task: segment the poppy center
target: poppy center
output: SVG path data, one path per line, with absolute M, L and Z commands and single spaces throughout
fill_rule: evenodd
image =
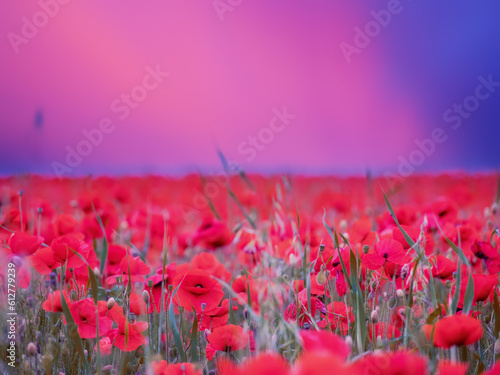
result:
M 198 288 L 203 288 L 203 285 L 199 284 L 196 284 L 195 287 Z
M 387 259 L 388 257 L 388 253 L 385 253 L 381 256 L 383 256 L 383 258 Z
M 481 259 L 486 258 L 482 251 L 480 251 L 476 253 L 476 257 L 477 257 Z

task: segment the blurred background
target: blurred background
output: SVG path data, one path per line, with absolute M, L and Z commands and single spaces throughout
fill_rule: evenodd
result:
M 496 1 L 365 0 L 357 2 L 313 0 L 173 0 L 150 2 L 41 0 L 3 3 L 0 15 L 1 50 L 0 89 L 0 175 L 31 172 L 57 175 L 166 173 L 176 175 L 195 171 L 216 172 L 222 169 L 216 150 L 220 149 L 229 160 L 252 172 L 279 172 L 357 174 L 369 169 L 377 174 L 453 170 L 495 170 L 500 164 L 500 124 L 500 3 Z

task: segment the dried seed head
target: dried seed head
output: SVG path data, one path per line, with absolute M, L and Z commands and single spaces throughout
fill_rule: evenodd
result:
M 147 290 L 144 290 L 142 293 L 142 297 L 145 303 L 148 304 L 149 304 L 150 298 L 150 296 Z
M 378 311 L 376 310 L 372 310 L 371 315 L 370 313 L 370 318 L 372 322 L 373 324 L 374 322 L 374 324 L 378 322 Z
M 322 255 L 325 249 L 325 245 L 324 244 L 320 244 L 319 247 L 320 252 Z
M 107 306 L 108 310 L 112 309 L 114 307 L 115 303 L 115 299 L 112 297 L 110 298 L 109 298 L 107 302 Z
M 38 352 L 37 345 L 35 343 L 31 342 L 27 344 L 27 354 L 30 356 L 34 356 L 38 354 Z
M 153 280 L 148 280 L 147 283 L 148 287 L 151 288 L 152 288 L 154 284 L 153 285 Z

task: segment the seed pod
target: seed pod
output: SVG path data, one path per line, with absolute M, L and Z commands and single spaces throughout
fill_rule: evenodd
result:
M 369 252 L 369 245 L 363 245 L 363 253 L 366 254 Z

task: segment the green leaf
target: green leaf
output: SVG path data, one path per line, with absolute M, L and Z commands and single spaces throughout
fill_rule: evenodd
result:
M 186 354 L 184 349 L 182 343 L 178 328 L 175 319 L 175 315 L 173 307 L 174 302 L 174 298 L 178 290 L 182 283 L 183 279 L 182 279 L 178 286 L 174 290 L 170 299 L 169 307 L 168 312 L 170 323 L 172 330 L 174 338 L 175 343 L 182 362 L 187 362 Z
M 198 340 L 198 320 L 196 310 L 195 312 L 193 308 L 194 315 L 194 319 L 192 327 L 191 338 L 190 342 L 191 348 L 190 346 L 191 352 L 191 361 L 194 362 L 198 362 L 199 360 L 198 349 L 199 351 L 198 345 L 199 347 Z
M 496 287 L 495 289 L 494 287 L 494 302 L 493 307 L 494 311 L 495 323 L 493 331 L 493 336 L 495 339 L 498 338 L 498 335 L 500 331 L 500 308 L 498 296 Z

